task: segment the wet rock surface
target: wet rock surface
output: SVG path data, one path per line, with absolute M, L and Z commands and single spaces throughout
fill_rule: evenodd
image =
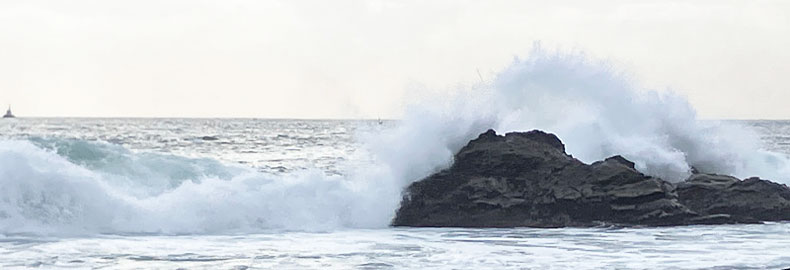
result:
M 694 175 L 686 182 L 676 185 L 658 178 L 647 176 L 637 171 L 633 163 L 618 155 L 592 164 L 586 164 L 565 153 L 565 146 L 555 135 L 539 131 L 507 133 L 503 137 L 490 130 L 470 142 L 455 155 L 455 162 L 451 167 L 412 184 L 405 190 L 403 200 L 392 224 L 396 226 L 441 227 L 578 227 L 610 225 L 634 226 L 638 225 L 655 226 L 702 224 L 745 223 L 761 221 L 790 220 L 790 189 L 786 186 L 755 178 L 742 181 L 731 177 L 703 174 Z
M 754 177 L 742 180 L 729 176 L 709 174 L 694 175 L 684 182 L 677 184 L 677 191 L 681 202 L 695 212 L 706 215 L 729 215 L 733 219 L 739 222 L 777 221 L 790 220 L 790 190 L 787 186 Z

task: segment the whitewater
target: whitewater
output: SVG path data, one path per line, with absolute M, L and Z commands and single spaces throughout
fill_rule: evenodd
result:
M 557 134 L 574 157 L 590 163 L 619 153 L 635 163 L 639 171 L 675 182 L 684 180 L 693 169 L 742 177 L 758 176 L 782 183 L 790 183 L 790 121 L 702 121 L 685 98 L 670 91 L 655 91 L 638 87 L 629 76 L 581 54 L 548 52 L 539 48 L 484 81 L 441 96 L 425 96 L 406 107 L 402 119 L 383 121 L 350 120 L 62 118 L 25 118 L 0 121 L 0 268 L 100 268 L 142 269 L 159 268 L 254 269 L 284 268 L 371 269 L 464 269 L 487 268 L 514 269 L 770 269 L 790 266 L 790 224 L 696 226 L 672 228 L 504 229 L 414 229 L 389 227 L 405 186 L 452 164 L 452 154 L 480 133 L 492 127 L 500 132 L 542 129 Z

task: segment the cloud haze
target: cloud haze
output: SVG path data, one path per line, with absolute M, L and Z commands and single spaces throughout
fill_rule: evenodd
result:
M 524 56 L 538 39 L 544 47 L 582 50 L 597 57 L 611 60 L 616 68 L 626 70 L 646 87 L 659 88 L 669 87 L 687 96 L 705 118 L 790 118 L 787 102 L 790 98 L 790 18 L 790 3 L 779 1 L 570 1 L 547 4 L 530 1 L 201 1 L 179 0 L 104 1 L 98 0 L 53 1 L 8 0 L 0 2 L 0 103 L 12 103 L 19 115 L 52 116 L 140 116 L 351 118 L 397 117 L 415 88 L 449 92 L 457 85 L 478 82 L 477 69 L 487 78 L 508 64 L 514 56 Z

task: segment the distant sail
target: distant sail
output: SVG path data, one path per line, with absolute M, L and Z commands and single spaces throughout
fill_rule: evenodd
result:
M 6 113 L 3 117 L 4 118 L 13 118 L 15 117 L 12 113 L 10 105 L 9 105 L 8 109 Z

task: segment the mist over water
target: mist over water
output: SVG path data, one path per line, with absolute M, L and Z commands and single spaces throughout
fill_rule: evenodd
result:
M 275 230 L 296 230 L 319 231 L 343 228 L 380 228 L 388 226 L 400 201 L 402 189 L 411 183 L 450 165 L 456 151 L 486 129 L 493 128 L 500 133 L 541 129 L 555 133 L 563 140 L 569 153 L 587 163 L 620 154 L 635 162 L 640 171 L 672 181 L 681 181 L 689 175 L 692 167 L 704 172 L 731 174 L 741 177 L 757 176 L 785 183 L 790 182 L 790 163 L 785 155 L 762 150 L 758 136 L 747 128 L 730 123 L 699 120 L 693 108 L 684 97 L 671 93 L 641 89 L 605 63 L 592 61 L 582 54 L 550 52 L 537 48 L 525 60 L 517 60 L 490 80 L 451 95 L 419 100 L 407 107 L 403 119 L 383 126 L 354 130 L 336 130 L 318 122 L 295 128 L 281 128 L 282 134 L 255 136 L 267 128 L 249 129 L 244 122 L 231 128 L 217 128 L 212 135 L 231 138 L 212 143 L 191 139 L 207 129 L 200 123 L 186 123 L 175 132 L 167 129 L 147 130 L 138 123 L 117 129 L 96 131 L 101 134 L 138 133 L 143 135 L 117 140 L 121 145 L 65 135 L 43 137 L 31 136 L 29 128 L 17 129 L 15 138 L 0 140 L 0 233 L 67 234 L 123 233 L 168 234 L 248 233 Z M 150 142 L 160 148 L 138 147 L 141 142 Z M 265 165 L 273 162 L 290 168 L 278 169 Z M 228 164 L 233 158 L 245 160 L 245 164 Z M 176 137 L 184 132 L 193 133 L 190 138 Z M 232 155 L 214 149 L 232 149 Z M 354 136 L 353 142 L 346 142 L 346 136 Z M 100 136 L 98 140 L 115 141 Z M 337 148 L 354 150 L 336 152 Z

